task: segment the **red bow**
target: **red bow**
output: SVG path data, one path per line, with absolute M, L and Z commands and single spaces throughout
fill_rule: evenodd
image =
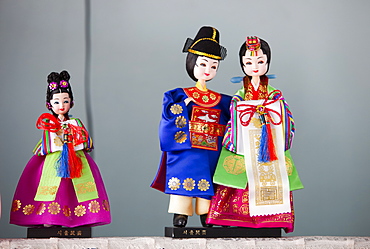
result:
M 45 130 L 52 132 L 57 132 L 62 128 L 62 124 L 59 121 L 55 116 L 48 113 L 43 113 L 38 119 L 36 123 L 36 126 L 38 129 Z M 77 126 L 71 124 L 67 124 L 73 139 L 73 145 L 76 146 L 83 143 L 88 141 L 88 134 L 87 130 L 83 127 Z
M 248 126 L 252 118 L 256 112 L 260 114 L 261 115 L 265 114 L 268 118 L 269 119 L 265 122 L 270 122 L 275 125 L 279 125 L 282 123 L 281 114 L 278 112 L 274 110 L 267 107 L 269 105 L 276 102 L 281 99 L 282 94 L 280 90 L 275 90 L 269 94 L 262 104 L 257 106 L 248 104 L 243 104 L 237 105 L 236 110 L 241 113 L 240 114 L 239 116 L 241 124 L 244 126 Z M 271 115 L 271 113 L 273 113 L 277 115 L 279 119 L 279 122 L 275 122 Z M 245 121 L 243 120 L 248 119 Z

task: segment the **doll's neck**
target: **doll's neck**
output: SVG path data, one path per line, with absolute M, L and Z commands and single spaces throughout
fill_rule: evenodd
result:
M 196 86 L 199 90 L 203 91 L 207 91 L 206 82 L 201 80 L 198 80 L 196 84 Z
M 258 76 L 252 76 L 251 83 L 253 85 L 255 92 L 258 88 L 260 83 L 260 77 Z
M 66 121 L 66 119 L 64 115 L 63 114 L 59 114 L 58 117 L 58 118 L 61 122 Z

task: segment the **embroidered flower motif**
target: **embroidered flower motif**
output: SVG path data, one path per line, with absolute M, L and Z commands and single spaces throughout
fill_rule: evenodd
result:
M 168 182 L 168 187 L 172 190 L 176 190 L 180 188 L 180 180 L 178 178 L 174 177 L 172 177 Z
M 208 96 L 204 95 L 202 98 L 202 99 L 206 104 L 209 100 Z
M 187 123 L 186 120 L 184 116 L 178 116 L 176 119 L 175 124 L 177 128 L 183 128 L 185 127 Z
M 179 105 L 177 104 L 175 104 L 171 106 L 170 110 L 173 114 L 178 115 L 176 114 L 181 114 L 183 112 L 183 108 Z
M 56 82 L 50 82 L 49 85 L 49 89 L 52 91 L 56 89 L 57 89 L 58 86 Z
M 68 86 L 68 82 L 63 80 L 61 81 L 60 82 L 60 87 L 65 88 L 69 87 Z
M 245 173 L 246 169 L 245 166 L 245 162 L 243 157 L 235 154 L 235 155 L 226 156 L 223 162 L 223 167 L 226 171 L 226 172 L 230 174 L 237 175 L 244 173 Z
M 85 206 L 81 205 L 79 205 L 75 208 L 74 213 L 75 215 L 79 217 L 80 217 L 86 214 L 86 210 Z
M 181 143 L 180 144 L 185 142 L 187 138 L 187 136 L 184 131 L 179 131 L 176 133 L 174 138 L 177 143 Z
M 108 201 L 107 200 L 103 200 L 102 205 L 104 210 L 106 211 L 110 211 L 110 206 Z
M 12 208 L 11 211 L 13 212 L 17 211 L 21 208 L 21 204 L 20 200 L 14 200 L 12 204 Z
M 194 189 L 195 185 L 195 181 L 191 178 L 188 178 L 184 180 L 183 184 L 183 188 L 188 191 L 192 191 Z
M 210 95 L 211 100 L 215 100 L 216 99 L 216 95 L 212 93 Z
M 251 119 L 251 123 L 252 123 L 254 127 L 260 128 L 261 126 L 261 124 L 260 119 L 252 117 L 254 118 Z
M 24 206 L 23 211 L 23 212 L 25 215 L 29 215 L 32 214 L 35 208 L 34 205 L 29 204 L 29 205 Z
M 61 138 L 57 136 L 57 137 L 54 138 L 54 142 L 55 146 L 59 146 L 59 147 L 63 146 L 63 142 Z
M 198 99 L 200 96 L 200 94 L 196 92 L 193 93 L 193 98 Z
M 66 204 L 63 208 L 63 213 L 66 217 L 70 217 L 71 215 L 71 210 L 70 209 Z
M 207 180 L 203 179 L 202 179 L 198 182 L 198 186 L 197 184 L 199 190 L 201 191 L 205 191 L 209 189 L 210 185 L 210 184 Z
M 88 209 L 89 209 L 91 213 L 98 213 L 100 210 L 100 206 L 99 201 L 98 203 L 95 199 L 93 202 L 92 200 L 89 204 Z
M 46 205 L 44 203 L 40 203 L 37 208 L 36 213 L 37 215 L 41 215 L 45 212 L 46 208 Z
M 48 212 L 54 215 L 58 214 L 60 211 L 60 206 L 57 202 L 53 202 L 49 204 L 48 208 Z
M 288 175 L 289 176 L 291 176 L 293 172 L 293 165 L 292 161 L 289 157 L 285 156 L 286 168 Z

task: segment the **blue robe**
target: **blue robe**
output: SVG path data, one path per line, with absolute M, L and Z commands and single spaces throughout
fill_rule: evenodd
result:
M 209 90 L 206 92 L 201 91 L 195 87 L 189 88 L 179 88 L 169 91 L 164 94 L 162 117 L 159 128 L 160 145 L 162 152 L 162 156 L 157 174 L 151 186 L 167 194 L 172 194 L 209 199 L 214 195 L 214 189 L 212 179 L 217 163 L 222 146 L 222 140 L 225 130 L 225 126 L 230 118 L 229 105 L 230 107 L 231 97 L 227 95 L 217 93 Z M 194 100 L 187 105 L 183 101 L 191 96 Z

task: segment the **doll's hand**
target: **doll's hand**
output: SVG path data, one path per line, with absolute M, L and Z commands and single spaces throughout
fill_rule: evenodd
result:
M 189 101 L 193 101 L 194 103 L 194 99 L 191 97 L 189 97 L 184 100 L 186 106 L 191 102 Z

